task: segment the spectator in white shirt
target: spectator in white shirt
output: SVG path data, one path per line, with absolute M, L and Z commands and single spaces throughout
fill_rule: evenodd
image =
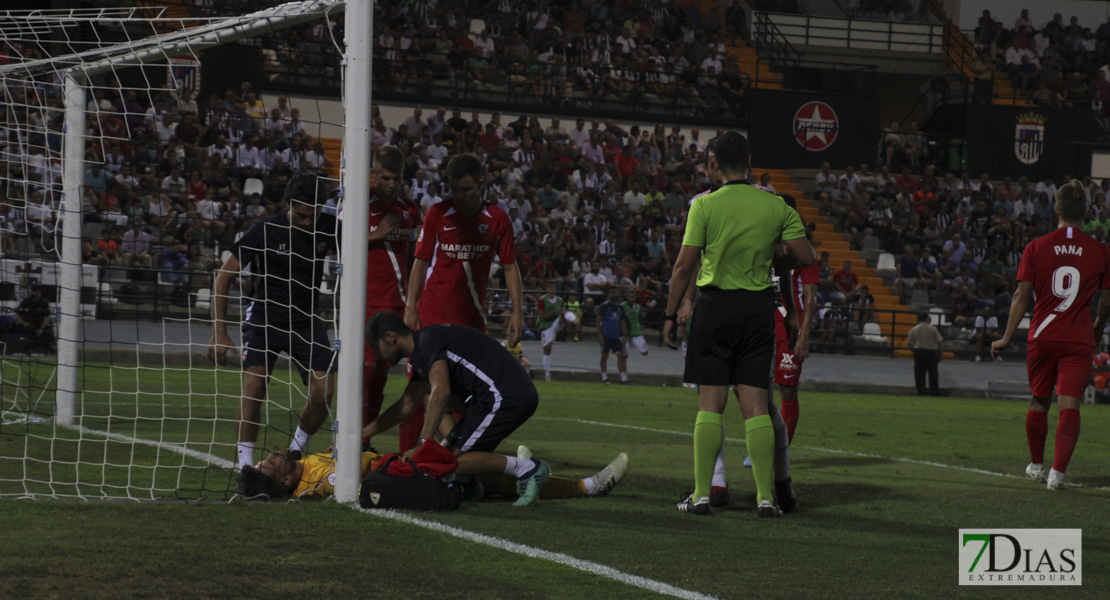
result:
M 142 221 L 137 218 L 131 218 L 131 228 L 123 234 L 121 246 L 122 260 L 125 267 L 130 268 L 137 262 L 147 269 L 151 268 L 153 264 L 153 258 L 150 252 L 150 236 L 142 228 Z
M 483 29 L 480 33 L 478 37 L 474 42 L 475 47 L 479 48 L 482 50 L 484 58 L 491 58 L 495 52 L 495 41 L 490 37 L 487 29 Z
M 442 138 L 441 134 L 433 134 L 433 143 L 427 147 L 426 151 L 429 158 L 436 161 L 439 166 L 445 165 L 449 154 L 449 150 L 446 146 L 442 145 Z
M 572 143 L 580 148 L 590 140 L 590 133 L 585 127 L 585 119 L 579 118 L 576 122 L 575 128 L 570 131 L 568 135 Z
M 442 202 L 442 198 L 439 194 L 439 183 L 432 183 L 428 186 L 427 191 L 419 201 L 419 205 L 423 215 L 434 205 Z
M 371 132 L 372 149 L 382 146 L 388 145 L 392 139 L 394 132 L 391 128 L 386 127 L 381 117 L 376 117 Z
M 172 202 L 179 202 L 185 199 L 187 183 L 183 176 L 180 168 L 177 168 L 164 178 L 161 184 L 161 189 L 162 193 L 166 194 Z
M 283 120 L 283 135 L 286 140 L 292 140 L 295 135 L 305 133 L 305 126 L 304 122 L 300 120 L 300 114 L 299 109 L 293 108 L 289 117 Z
M 215 143 L 208 147 L 207 155 L 210 157 L 219 155 L 221 162 L 221 166 L 229 166 L 232 162 L 234 155 L 233 149 L 227 143 L 225 135 L 219 135 Z
M 859 177 L 854 172 L 853 166 L 848 165 L 845 170 L 845 173 L 840 176 L 838 180 L 847 181 L 847 187 L 850 193 L 854 194 L 857 193 L 857 189 L 860 185 L 861 181 Z
M 830 166 L 828 162 L 822 162 L 820 170 L 815 176 L 815 180 L 819 193 L 826 193 L 831 194 L 835 193 L 838 187 L 838 182 L 839 178 L 829 170 Z
M 303 167 L 306 172 L 320 174 L 324 172 L 331 164 L 327 157 L 320 141 L 315 141 L 311 150 L 305 153 Z

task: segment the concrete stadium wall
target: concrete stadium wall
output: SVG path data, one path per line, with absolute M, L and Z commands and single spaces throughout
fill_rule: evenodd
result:
M 307 96 L 289 95 L 290 106 L 300 110 L 301 120 L 305 122 L 308 133 L 315 137 L 343 138 L 343 111 L 342 104 L 339 99 Z M 378 103 L 385 125 L 394 128 L 413 114 L 415 106 Z M 528 115 L 535 114 L 544 128 L 551 124 L 551 116 L 559 116 L 563 127 L 569 130 L 574 127 L 576 117 L 568 117 L 551 112 L 545 107 L 538 107 Z M 658 121 L 629 122 L 625 121 L 617 121 L 618 125 L 627 130 L 638 124 L 641 129 L 647 128 L 651 130 Z M 263 104 L 268 107 L 277 106 L 277 94 L 262 93 Z M 439 104 L 422 105 L 425 120 L 437 110 Z M 502 123 L 506 124 L 515 120 L 519 115 L 518 111 L 511 113 L 502 113 Z M 700 132 L 701 138 L 707 140 L 715 136 L 715 131 L 703 129 Z M 492 113 L 487 111 L 478 111 L 484 124 L 490 120 Z M 469 119 L 473 111 L 460 104 L 464 117 Z M 689 140 L 691 127 L 684 127 L 680 130 Z M 665 121 L 660 121 L 666 126 L 669 134 L 670 125 Z M 452 105 L 444 105 L 450 115 Z

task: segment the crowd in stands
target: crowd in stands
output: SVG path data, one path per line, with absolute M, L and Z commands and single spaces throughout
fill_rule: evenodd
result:
M 602 103 L 665 107 L 670 111 L 719 115 L 723 111 L 741 114 L 751 81 L 725 43 L 745 35 L 745 13 L 737 3 L 724 10 L 714 7 L 704 13 L 701 2 L 690 0 L 624 0 L 616 2 L 577 0 L 567 2 L 488 0 L 416 0 L 378 11 L 374 24 L 374 79 L 380 90 L 425 95 L 431 92 L 455 98 L 511 98 L 516 102 L 569 106 L 598 106 Z M 264 40 L 265 68 L 295 84 L 335 61 L 333 39 L 342 40 L 342 20 L 329 30 L 322 22 L 293 28 Z
M 1005 72 L 1013 83 L 1016 93 L 1039 105 L 1058 107 L 1091 107 L 1105 115 L 1110 114 L 1110 44 L 1110 21 L 1098 25 L 1094 30 L 1078 22 L 1078 17 L 1072 16 L 1067 22 L 1059 12 L 1045 23 L 1033 23 L 1027 9 L 1022 9 L 1011 25 L 994 17 L 989 10 L 984 10 L 973 33 L 980 55 L 974 66 L 977 79 L 976 94 L 985 101 L 989 96 L 992 65 Z
M 142 277 L 141 268 L 161 270 L 161 281 L 194 289 L 208 284 L 206 273 L 218 265 L 220 253 L 255 222 L 282 209 L 282 195 L 287 181 L 294 173 L 323 173 L 331 166 L 319 141 L 309 137 L 297 111 L 283 95 L 267 111 L 250 84 L 198 101 L 190 89 L 143 91 L 123 88 L 111 78 L 94 88 L 86 111 L 87 139 L 82 195 L 83 261 L 95 265 L 134 268 L 136 277 Z M 0 151 L 7 160 L 0 161 L 0 177 L 6 194 L 0 205 L 0 254 L 48 254 L 56 252 L 61 229 L 57 208 L 61 194 L 60 140 L 64 119 L 58 83 L 45 82 L 36 87 L 10 86 L 0 90 Z M 22 238 L 29 242 L 17 250 L 16 241 Z
M 924 138 L 913 124 L 904 130 L 895 122 L 883 131 L 876 153 L 878 169 L 865 164 L 834 173 L 825 162 L 813 180 L 819 205 L 835 218 L 855 249 L 896 255 L 894 290 L 909 307 L 943 307 L 949 322 L 969 341 L 974 342 L 981 357 L 989 355 L 989 343 L 1000 325 L 1005 325 L 1023 249 L 1029 241 L 1055 228 L 1054 199 L 1057 186 L 1071 181 L 1071 177 L 993 177 L 990 173 L 942 172 L 937 169 Z M 1106 244 L 1110 233 L 1110 178 L 1097 181 L 1083 175 L 1089 206 L 1082 230 Z M 858 281 L 838 270 L 823 257 L 821 263 L 820 300 L 840 307 L 855 304 L 857 318 L 862 319 Z

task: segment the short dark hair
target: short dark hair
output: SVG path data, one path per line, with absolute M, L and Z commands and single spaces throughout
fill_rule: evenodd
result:
M 930 320 L 930 316 L 928 313 L 922 312 L 918 313 L 917 320 L 918 323 L 922 323 Z
M 376 169 L 384 169 L 400 175 L 404 170 L 405 162 L 404 154 L 397 148 L 392 146 L 382 146 L 374 152 L 372 165 Z
M 1071 222 L 1077 222 L 1083 219 L 1086 212 L 1086 196 L 1081 181 L 1074 179 L 1059 188 L 1055 195 L 1055 199 L 1058 206 L 1060 216 L 1065 220 Z
M 791 194 L 787 193 L 781 193 L 779 195 L 787 205 L 793 209 L 797 210 L 797 201 L 795 197 Z
M 328 197 L 328 190 L 323 180 L 313 174 L 297 174 L 292 177 L 286 187 L 284 197 L 286 201 L 295 201 L 314 206 L 324 204 Z
M 412 330 L 406 325 L 401 317 L 390 311 L 379 311 L 367 322 L 366 339 L 367 343 L 371 345 L 372 348 L 376 348 L 378 342 L 387 334 L 392 332 L 399 335 L 411 334 Z
M 482 173 L 482 165 L 480 160 L 475 154 L 459 154 L 449 160 L 446 171 L 449 178 L 456 179 L 461 179 L 467 176 L 472 177 L 477 184 L 480 181 Z
M 734 173 L 745 170 L 749 167 L 750 153 L 748 141 L 743 135 L 734 131 L 728 131 L 715 139 L 714 155 L 721 170 Z
M 264 495 L 272 499 L 282 498 L 289 495 L 289 490 L 278 481 L 252 466 L 247 465 L 242 468 L 238 476 L 238 480 L 243 490 L 241 494 L 249 498 Z

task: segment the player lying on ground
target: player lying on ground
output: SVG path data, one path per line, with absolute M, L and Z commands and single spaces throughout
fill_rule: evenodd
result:
M 376 314 L 367 325 L 367 338 L 380 356 L 392 364 L 398 364 L 402 358 L 408 358 L 413 376 L 401 398 L 362 430 L 365 439 L 398 425 L 421 404 L 426 404 L 426 412 L 417 447 L 436 436 L 447 413 L 462 413 L 462 419 L 442 438 L 442 444 L 458 457 L 458 475 L 477 475 L 489 473 L 503 473 L 517 477 L 520 497 L 516 505 L 525 506 L 534 503 L 551 470 L 547 462 L 531 459 L 525 460 L 493 453 L 499 444 L 533 415 L 538 403 L 538 395 L 530 377 L 518 360 L 496 341 L 477 329 L 456 325 L 427 325 L 414 333 L 398 315 L 384 311 Z M 416 449 L 405 452 L 406 459 Z
M 273 499 L 291 497 L 299 499 L 331 497 L 334 493 L 334 459 L 330 453 L 312 454 L 298 460 L 291 458 L 288 449 L 270 454 L 255 466 L 243 468 L 239 476 L 244 496 L 251 497 L 265 495 Z M 575 480 L 551 475 L 540 489 L 540 499 L 557 499 L 605 496 L 622 480 L 628 472 L 628 456 L 622 452 L 604 468 L 590 477 Z M 517 492 L 517 479 L 505 474 L 485 474 L 477 478 L 486 496 L 515 496 Z M 365 476 L 380 465 L 381 456 L 373 452 L 362 452 L 361 477 Z M 524 446 L 520 446 L 517 453 L 519 458 L 528 459 L 532 453 Z

